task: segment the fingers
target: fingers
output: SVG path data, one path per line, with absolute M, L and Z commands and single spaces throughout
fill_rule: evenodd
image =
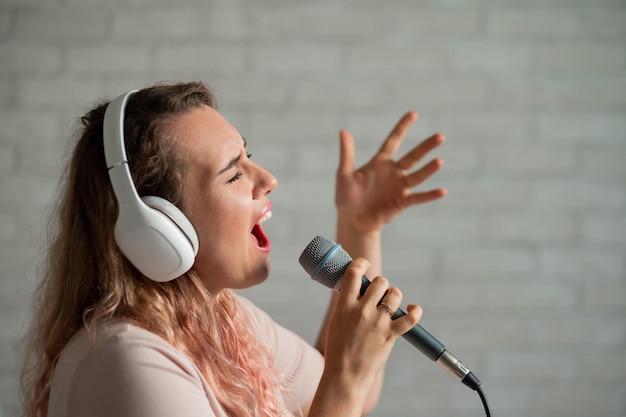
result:
M 345 307 L 368 310 L 376 310 L 376 315 L 373 319 L 393 333 L 396 337 L 405 333 L 418 323 L 422 315 L 422 308 L 417 305 L 408 304 L 406 314 L 399 316 L 395 313 L 400 307 L 403 296 L 399 288 L 389 286 L 388 280 L 382 276 L 378 276 L 372 279 L 364 294 L 360 297 L 360 291 L 362 284 L 362 278 L 371 264 L 365 258 L 357 258 L 347 268 L 342 279 L 340 295 L 341 302 Z
M 376 306 L 385 301 L 395 311 L 398 307 L 402 297 L 400 290 L 394 287 L 390 287 L 387 279 L 381 276 L 378 276 L 372 279 L 363 297 L 364 301 L 373 305 Z M 382 308 L 381 306 L 381 311 L 386 311 Z
M 405 333 L 418 323 L 422 315 L 422 310 L 420 306 L 411 304 L 407 307 L 408 312 L 404 314 L 397 311 L 400 307 L 402 299 L 402 292 L 396 287 L 389 287 L 385 290 L 388 285 L 387 279 L 381 277 L 376 277 L 372 282 L 366 293 L 370 292 L 370 288 L 374 290 L 371 298 L 376 299 L 381 289 L 384 295 L 377 304 L 377 309 L 379 314 L 379 318 L 383 323 L 388 323 L 389 327 L 396 337 Z
M 354 171 L 355 155 L 355 148 L 354 141 L 353 137 L 351 133 L 345 130 L 340 130 L 340 158 L 339 165 L 337 173 L 340 175 L 344 175 L 352 173 Z
M 343 298 L 346 303 L 351 304 L 360 297 L 360 291 L 362 284 L 362 277 L 365 276 L 366 272 L 370 265 L 369 261 L 363 258 L 358 258 L 352 261 L 344 273 L 341 283 L 341 290 L 339 294 L 340 298 Z
M 402 298 L 402 293 L 398 288 L 394 287 L 389 287 L 385 292 L 383 296 L 378 304 L 378 308 L 385 312 L 392 318 L 398 309 L 399 309 Z
M 381 146 L 379 153 L 390 158 L 394 155 L 400 146 L 408 130 L 417 119 L 418 115 L 415 111 L 409 111 L 400 119 Z
M 406 176 L 406 185 L 408 188 L 412 188 L 420 184 L 430 177 L 440 169 L 443 165 L 443 161 L 439 158 L 435 158 L 427 164 L 418 170 Z
M 423 310 L 419 305 L 409 304 L 407 307 L 406 315 L 392 321 L 392 326 L 397 333 L 397 334 L 401 335 L 407 332 L 413 328 L 421 319 L 423 314 Z
M 419 144 L 397 161 L 397 165 L 400 169 L 407 170 L 409 169 L 423 158 L 427 154 L 434 149 L 444 143 L 446 137 L 442 134 L 436 133 Z
M 440 188 L 424 192 L 420 192 L 411 194 L 406 197 L 406 202 L 407 206 L 411 206 L 436 200 L 443 197 L 447 194 L 447 189 Z
M 405 177 L 405 184 L 407 188 L 412 188 L 424 182 L 439 170 L 443 165 L 443 160 L 436 158 L 420 169 L 410 174 Z M 441 188 L 436 189 L 425 192 L 418 192 L 409 194 L 405 198 L 406 204 L 409 206 L 424 203 L 438 199 L 445 196 L 447 193 L 446 189 Z

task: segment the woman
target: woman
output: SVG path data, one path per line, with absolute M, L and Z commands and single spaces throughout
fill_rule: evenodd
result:
M 411 174 L 408 170 L 444 139 L 440 134 L 427 139 L 396 162 L 392 158 L 417 114 L 409 112 L 401 119 L 374 158 L 360 169 L 354 170 L 354 141 L 347 131 L 340 132 L 341 153 L 336 192 L 338 215 L 337 239 L 355 259 L 345 273 L 341 292 L 333 297 L 315 350 L 233 291 L 261 283 L 269 275 L 271 243 L 261 224 L 272 216 L 269 195 L 278 184 L 275 177 L 250 159 L 242 136 L 218 113 L 212 92 L 202 83 L 159 84 L 128 95 L 123 112 L 123 138 L 128 164 L 106 164 L 103 137 L 106 102 L 83 116 L 78 139 L 67 172 L 67 180 L 59 200 L 58 219 L 48 254 L 45 275 L 36 294 L 35 312 L 22 380 L 26 416 L 279 416 L 290 415 L 327 416 L 356 416 L 370 412 L 378 398 L 382 382 L 382 370 L 395 340 L 419 321 L 421 308 L 409 304 L 406 317 L 391 321 L 385 304 L 398 309 L 403 295 L 380 275 L 380 235 L 382 227 L 408 206 L 442 197 L 444 189 L 414 194 L 410 190 L 438 170 L 442 163 L 438 158 Z M 125 210 L 113 190 L 107 168 L 114 169 L 118 165 L 129 165 L 138 195 L 158 196 L 179 208 L 191 225 L 198 242 L 192 268 L 165 283 L 147 277 L 120 251 L 118 214 Z M 361 275 L 376 276 L 364 296 L 359 296 Z

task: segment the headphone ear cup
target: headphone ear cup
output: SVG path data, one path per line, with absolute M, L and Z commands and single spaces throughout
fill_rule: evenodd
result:
M 120 208 L 119 216 L 115 228 L 115 235 L 116 241 L 121 250 L 132 264 L 147 277 L 158 282 L 166 282 L 177 278 L 189 270 L 193 265 L 198 249 L 198 238 L 194 228 L 186 217 L 176 206 L 164 199 L 157 197 L 143 197 L 139 206 Z
M 160 197 L 152 196 L 145 196 L 140 198 L 146 205 L 169 220 L 179 229 L 189 242 L 194 259 L 198 251 L 199 241 L 195 229 L 187 217 L 173 204 L 167 200 Z

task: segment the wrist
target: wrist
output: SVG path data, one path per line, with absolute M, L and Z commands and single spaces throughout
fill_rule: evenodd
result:
M 358 257 L 366 258 L 370 263 L 370 267 L 368 270 L 368 274 L 373 276 L 380 275 L 382 270 L 382 254 L 381 243 L 382 239 L 380 230 L 364 230 L 354 226 L 349 223 L 345 223 L 339 222 L 337 226 L 337 241 L 350 256 L 354 259 Z
M 365 241 L 379 241 L 382 231 L 382 227 L 373 225 L 367 225 L 359 223 L 353 216 L 338 214 L 337 219 L 337 239 L 345 238 L 350 239 L 357 239 Z
M 344 374 L 340 372 L 331 372 L 326 368 L 320 380 L 312 405 L 309 416 L 322 416 L 326 417 L 333 416 L 341 417 L 352 416 L 360 416 L 367 398 L 369 387 L 366 381 L 362 378 L 349 378 Z

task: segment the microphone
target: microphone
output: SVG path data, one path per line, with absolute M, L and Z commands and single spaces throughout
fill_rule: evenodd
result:
M 344 249 L 338 244 L 321 236 L 317 236 L 309 244 L 300 255 L 299 262 L 312 279 L 338 292 L 340 288 L 343 275 L 352 259 Z M 445 348 L 446 347 L 421 326 L 417 324 L 402 337 L 440 366 L 455 379 L 461 382 L 473 390 L 479 389 L 481 383 L 470 370 Z M 363 275 L 360 293 L 362 296 L 370 283 L 369 279 Z M 399 309 L 393 314 L 392 320 L 407 314 L 403 310 Z

